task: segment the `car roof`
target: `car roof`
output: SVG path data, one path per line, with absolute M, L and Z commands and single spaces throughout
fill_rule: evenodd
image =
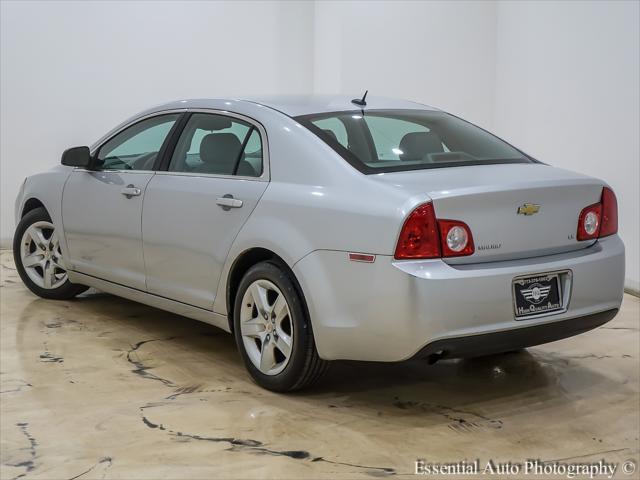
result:
M 279 96 L 248 98 L 247 101 L 252 101 L 280 111 L 290 116 L 294 116 L 328 112 L 376 109 L 431 109 L 433 108 L 422 104 L 410 101 L 367 95 L 366 102 L 366 106 L 362 107 L 353 103 L 353 99 L 361 98 L 361 95 L 283 95 Z
M 362 97 L 360 95 L 281 95 L 277 96 L 266 96 L 220 99 L 202 99 L 182 100 L 158 106 L 154 110 L 164 110 L 180 108 L 223 108 L 232 104 L 250 103 L 262 105 L 271 108 L 291 117 L 310 114 L 343 111 L 382 109 L 407 109 L 436 110 L 435 108 L 415 102 L 404 100 L 367 95 L 366 106 L 362 107 L 353 103 L 353 99 Z

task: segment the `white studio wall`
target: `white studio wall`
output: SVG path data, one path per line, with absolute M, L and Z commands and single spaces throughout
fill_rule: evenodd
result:
M 378 95 L 410 99 L 444 109 L 490 128 L 492 124 L 495 99 L 495 87 L 496 4 L 492 2 L 472 1 L 448 2 L 348 2 L 317 2 L 315 11 L 314 74 L 315 92 L 326 93 L 342 92 L 358 93 L 368 89 Z
M 364 93 L 405 98 L 437 106 L 486 127 L 545 162 L 603 178 L 614 187 L 620 202 L 620 232 L 627 246 L 627 275 L 629 287 L 639 288 L 639 178 L 639 4 L 635 2 L 511 2 L 475 1 L 375 2 L 285 1 L 261 2 L 73 2 L 1 2 L 0 76 L 2 104 L 0 139 L 1 182 L 0 239 L 7 246 L 13 233 L 13 201 L 23 177 L 52 166 L 67 146 L 90 143 L 114 125 L 139 110 L 171 99 L 281 93 Z

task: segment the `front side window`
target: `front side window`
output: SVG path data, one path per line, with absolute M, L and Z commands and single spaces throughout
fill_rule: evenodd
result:
M 141 121 L 127 128 L 113 137 L 102 146 L 97 155 L 97 167 L 103 170 L 152 170 L 158 154 L 171 129 L 179 117 L 179 114 L 168 114 L 158 116 Z
M 535 161 L 510 145 L 489 133 L 465 121 L 444 112 L 425 110 L 372 110 L 366 112 L 352 111 L 316 114 L 301 116 L 295 119 L 316 134 L 358 170 L 366 174 L 456 166 L 503 163 L 531 163 Z
M 189 119 L 179 139 L 170 162 L 168 170 L 175 172 L 185 172 L 222 175 L 232 175 L 258 177 L 262 174 L 262 144 L 260 135 L 256 127 L 247 122 L 234 118 L 222 115 L 199 113 L 193 113 Z

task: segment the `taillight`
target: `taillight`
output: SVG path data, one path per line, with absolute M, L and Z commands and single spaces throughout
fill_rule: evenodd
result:
M 453 220 L 438 220 L 443 257 L 464 256 L 470 255 L 474 253 L 474 244 L 470 229 L 465 223 Z
M 613 191 L 607 187 L 603 187 L 601 202 L 602 204 L 602 215 L 600 232 L 599 236 L 603 237 L 615 234 L 618 230 L 618 210 L 616 197 Z
M 611 189 L 604 187 L 602 191 L 600 203 L 597 203 L 584 208 L 579 215 L 577 237 L 577 241 L 590 240 L 607 236 L 617 233 L 618 227 L 617 201 L 615 195 Z
M 438 228 L 432 203 L 427 203 L 420 206 L 413 211 L 405 221 L 398 240 L 395 253 L 395 259 L 436 258 L 440 257 L 440 245 L 438 235 Z
M 579 218 L 577 236 L 578 241 L 588 240 L 597 238 L 601 227 L 601 213 L 602 207 L 600 203 L 597 203 L 584 208 L 580 214 Z
M 406 219 L 400 234 L 394 255 L 396 259 L 421 259 L 462 256 L 470 255 L 474 253 L 473 239 L 469 227 L 463 222 L 452 220 L 437 220 L 432 203 L 426 203 L 416 208 Z

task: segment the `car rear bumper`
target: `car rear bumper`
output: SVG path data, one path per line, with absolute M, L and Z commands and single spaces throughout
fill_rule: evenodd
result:
M 489 333 L 437 340 L 423 347 L 413 358 L 425 359 L 432 363 L 441 359 L 471 357 L 505 352 L 547 343 L 580 334 L 598 327 L 608 322 L 616 316 L 618 309 L 612 309 L 603 312 L 559 321 Z
M 535 258 L 466 265 L 449 265 L 441 260 L 397 261 L 391 257 L 378 255 L 374 263 L 350 262 L 347 253 L 334 251 L 314 251 L 294 265 L 294 271 L 303 289 L 312 321 L 317 348 L 321 358 L 378 361 L 401 361 L 418 355 L 427 357 L 448 347 L 450 356 L 469 356 L 514 349 L 548 342 L 587 331 L 612 318 L 621 304 L 624 285 L 624 244 L 617 235 L 600 240 L 588 248 L 566 253 Z M 557 271 L 568 273 L 566 312 L 515 319 L 512 293 L 513 277 Z

